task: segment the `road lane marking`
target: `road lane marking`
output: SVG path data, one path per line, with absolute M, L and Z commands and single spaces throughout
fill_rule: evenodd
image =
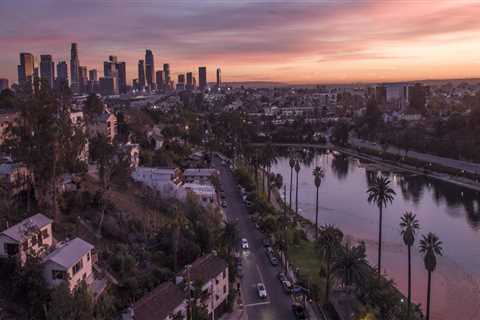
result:
M 270 301 L 266 301 L 264 302 L 252 303 L 243 305 L 243 307 L 247 308 L 248 307 L 252 307 L 256 306 L 267 305 L 271 303 Z

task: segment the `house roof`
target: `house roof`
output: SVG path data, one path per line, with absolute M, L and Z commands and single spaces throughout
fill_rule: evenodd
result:
M 46 257 L 45 256 L 45 261 L 51 261 L 67 269 L 74 265 L 79 259 L 85 255 L 95 247 L 87 242 L 79 238 L 76 238 L 72 240 L 65 243 L 57 248 Z
M 2 233 L 10 238 L 19 242 L 23 240 L 25 236 L 47 225 L 52 223 L 52 220 L 42 214 L 39 213 L 25 219 L 19 223 L 3 231 Z
M 184 292 L 171 282 L 165 282 L 141 298 L 140 300 L 135 303 L 134 308 L 135 320 L 157 320 L 164 319 L 168 316 L 179 306 L 185 301 L 185 297 Z
M 184 172 L 184 176 L 191 176 L 206 177 L 218 174 L 218 171 L 215 169 L 206 168 L 204 169 L 186 169 Z
M 190 276 L 193 281 L 197 281 L 203 284 L 207 282 L 220 274 L 225 271 L 228 266 L 226 261 L 213 254 L 209 254 L 196 259 L 192 264 L 190 271 Z

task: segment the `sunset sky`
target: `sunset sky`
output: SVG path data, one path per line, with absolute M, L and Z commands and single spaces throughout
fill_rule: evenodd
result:
M 146 48 L 153 49 L 157 71 L 165 61 L 170 63 L 173 74 L 196 70 L 200 64 L 209 67 L 209 80 L 214 80 L 214 71 L 217 66 L 222 67 L 224 81 L 269 80 L 296 83 L 335 83 L 365 81 L 375 82 L 426 79 L 480 77 L 480 1 L 452 0 L 371 0 L 330 1 L 224 0 L 137 0 L 0 0 L 0 77 L 17 81 L 18 52 L 32 52 L 37 58 L 41 54 L 52 54 L 55 61 L 69 59 L 70 42 L 78 42 L 80 63 L 103 72 L 103 61 L 112 54 L 127 62 L 128 80 L 136 78 L 137 60 L 143 58 Z

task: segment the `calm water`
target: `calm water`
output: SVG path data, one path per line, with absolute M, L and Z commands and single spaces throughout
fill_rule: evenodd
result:
M 432 232 L 436 233 L 443 243 L 445 257 L 439 258 L 439 266 L 434 278 L 433 312 L 434 319 L 457 319 L 480 319 L 477 310 L 480 304 L 480 293 L 478 284 L 480 277 L 480 232 L 479 193 L 453 184 L 416 175 L 407 175 L 389 172 L 381 173 L 390 176 L 396 195 L 394 202 L 384 211 L 383 238 L 385 248 L 383 262 L 387 274 L 395 280 L 401 290 L 406 292 L 406 251 L 400 235 L 400 218 L 405 210 L 411 210 L 416 214 L 421 226 L 421 234 Z M 331 152 L 316 154 L 311 151 L 302 165 L 299 175 L 299 207 L 303 216 L 315 222 L 315 190 L 312 173 L 315 166 L 321 166 L 326 173 L 319 192 L 319 224 L 335 224 L 346 234 L 358 240 L 364 240 L 367 244 L 369 261 L 376 262 L 376 251 L 378 232 L 378 212 L 375 206 L 368 203 L 366 191 L 372 178 L 379 173 L 365 169 L 365 164 L 358 159 Z M 424 304 L 426 277 L 421 256 L 417 253 L 414 258 L 414 301 Z M 287 202 L 289 197 L 290 169 L 287 158 L 280 157 L 272 169 L 275 173 L 281 173 L 287 186 Z M 295 187 L 291 198 L 295 201 Z M 463 316 L 458 313 L 459 308 L 463 312 Z

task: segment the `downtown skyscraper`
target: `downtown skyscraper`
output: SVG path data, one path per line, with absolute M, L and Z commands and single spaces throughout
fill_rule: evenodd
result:
M 169 64 L 165 64 L 163 65 L 163 69 L 164 87 L 166 89 L 170 89 L 171 83 L 170 69 L 170 65 Z
M 40 58 L 40 77 L 42 81 L 42 83 L 46 84 L 50 89 L 54 89 L 54 82 L 55 68 L 53 60 L 51 55 L 41 55 Z
M 207 80 L 207 68 L 204 66 L 198 68 L 199 78 L 199 88 L 200 90 L 204 90 L 207 89 L 208 85 Z
M 71 53 L 70 66 L 71 84 L 71 88 L 74 93 L 80 93 L 80 79 L 79 72 L 80 64 L 79 60 L 77 44 L 72 42 L 71 47 Z
M 139 60 L 138 63 L 138 90 L 140 91 L 144 91 L 145 89 L 145 64 L 144 60 Z
M 57 77 L 55 81 L 56 82 L 56 86 L 57 88 L 61 88 L 66 85 L 67 87 L 68 85 L 68 66 L 66 62 L 65 61 L 61 61 L 57 64 L 56 68 L 57 72 Z
M 147 49 L 145 55 L 145 72 L 146 84 L 150 91 L 154 89 L 154 78 L 155 74 L 154 57 L 152 51 L 149 49 Z
M 18 80 L 19 84 L 21 84 L 27 82 L 33 83 L 33 79 L 35 70 L 35 61 L 34 56 L 30 53 L 20 53 L 20 63 L 17 68 L 18 74 Z
M 221 69 L 219 68 L 217 68 L 216 73 L 216 87 L 219 88 L 220 88 L 222 83 L 221 76 Z

